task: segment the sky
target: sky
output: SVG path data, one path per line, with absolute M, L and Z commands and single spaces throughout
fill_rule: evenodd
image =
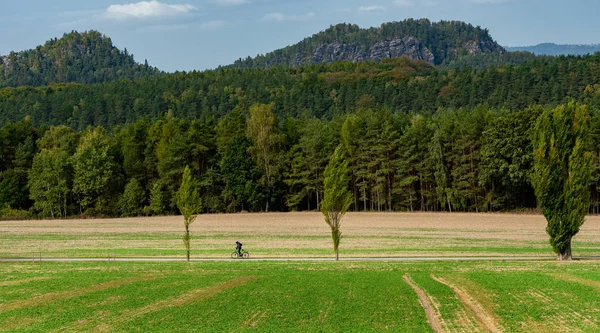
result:
M 168 72 L 210 69 L 229 64 L 238 59 L 265 53 L 290 45 L 338 23 L 355 23 L 364 28 L 409 18 L 428 18 L 433 21 L 446 20 L 460 20 L 489 29 L 492 37 L 504 46 L 532 45 L 544 42 L 567 44 L 600 43 L 600 22 L 597 18 L 600 8 L 600 0 L 146 0 L 24 0 L 16 1 L 0 0 L 0 55 L 32 48 L 72 30 L 83 31 L 94 29 L 110 37 L 115 45 L 121 49 L 127 48 L 139 63 L 148 60 L 149 64 Z

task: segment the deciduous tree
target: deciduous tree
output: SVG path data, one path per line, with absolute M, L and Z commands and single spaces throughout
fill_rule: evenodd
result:
M 342 234 L 341 229 L 342 219 L 352 203 L 352 196 L 348 188 L 349 179 L 348 174 L 348 162 L 344 159 L 342 147 L 340 145 L 332 156 L 330 161 L 325 170 L 324 189 L 324 198 L 321 204 L 321 211 L 325 218 L 325 222 L 330 226 L 332 235 L 333 245 L 336 256 L 336 260 L 339 260 L 339 246 Z
M 250 118 L 248 121 L 248 135 L 255 144 L 249 150 L 252 155 L 256 160 L 257 164 L 263 171 L 263 177 L 262 182 L 272 194 L 273 193 L 275 184 L 280 178 L 280 173 L 281 161 L 279 161 L 281 144 L 283 137 L 279 132 L 276 125 L 276 117 L 272 110 L 273 105 L 255 104 L 250 109 Z M 269 211 L 269 204 L 272 199 L 270 195 L 265 204 L 266 211 Z
M 115 169 L 116 165 L 111 150 L 109 139 L 106 135 L 102 127 L 88 129 L 82 136 L 78 147 L 73 157 L 74 174 L 73 191 L 77 196 L 82 211 L 93 207 L 98 212 L 102 212 L 109 198 L 109 191 L 116 175 Z
M 189 227 L 196 219 L 198 213 L 202 210 L 201 202 L 201 198 L 198 192 L 198 186 L 197 182 L 193 177 L 190 168 L 186 167 L 183 174 L 181 185 L 177 193 L 177 205 L 184 218 L 184 222 L 185 232 L 183 237 L 183 241 L 186 248 L 186 258 L 188 262 L 190 259 L 191 246 L 190 241 L 190 234 Z
M 534 167 L 532 180 L 541 209 L 548 222 L 546 230 L 550 237 L 550 243 L 559 260 L 572 260 L 572 239 L 578 232 L 583 223 L 590 204 L 589 197 L 589 183 L 591 175 L 591 155 L 586 149 L 586 140 L 589 129 L 589 121 L 588 108 L 571 101 L 568 105 L 559 106 L 554 109 L 545 111 L 537 121 L 533 137 L 534 157 Z

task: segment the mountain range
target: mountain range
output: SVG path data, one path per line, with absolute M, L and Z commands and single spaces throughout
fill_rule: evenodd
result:
M 538 55 L 549 55 L 553 56 L 566 55 L 580 55 L 593 54 L 600 51 L 600 44 L 561 44 L 547 43 L 537 44 L 539 45 L 527 46 L 505 47 L 506 50 L 510 52 L 526 51 Z
M 448 21 L 432 22 L 426 19 L 408 19 L 400 22 L 385 23 L 380 26 L 365 29 L 353 24 L 338 24 L 303 40 L 296 44 L 265 54 L 238 60 L 226 67 L 238 69 L 284 67 L 296 67 L 340 61 L 358 62 L 367 61 L 380 62 L 386 59 L 403 57 L 437 66 L 454 68 L 464 66 L 479 68 L 504 64 L 516 65 L 532 59 L 537 55 L 549 55 L 553 56 L 566 54 L 581 55 L 600 51 L 600 44 L 584 45 L 560 45 L 549 43 L 520 47 L 501 47 L 491 36 L 489 30 L 459 21 Z M 146 60 L 142 65 L 126 49 L 122 51 L 113 45 L 111 39 L 96 30 L 65 33 L 61 39 L 55 38 L 33 49 L 0 56 L 0 87 L 41 86 L 53 83 L 73 83 L 89 84 L 107 82 L 123 79 L 133 80 L 163 74 L 160 70 L 149 65 Z
M 276 66 L 296 67 L 305 65 L 346 61 L 356 62 L 367 61 L 381 62 L 383 59 L 405 57 L 426 62 L 433 65 L 441 65 L 468 55 L 495 54 L 502 54 L 506 51 L 492 38 L 487 30 L 457 21 L 444 21 L 433 23 L 426 19 L 409 19 L 401 22 L 386 23 L 376 28 L 363 29 L 354 24 L 338 24 L 303 40 L 296 44 L 253 58 L 240 59 L 228 67 L 239 68 L 268 68 Z M 35 86 L 72 82 L 86 84 L 106 82 L 121 79 L 133 79 L 160 74 L 159 70 L 144 63 L 137 63 L 132 55 L 126 49 L 122 51 L 114 46 L 111 39 L 99 32 L 93 30 L 81 33 L 75 31 L 65 34 L 59 39 L 55 38 L 34 49 L 18 52 L 12 52 L 8 55 L 0 57 L 0 87 Z

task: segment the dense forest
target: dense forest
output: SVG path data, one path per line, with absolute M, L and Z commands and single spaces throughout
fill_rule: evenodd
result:
M 590 212 L 599 213 L 600 207 L 600 55 L 549 57 L 536 57 L 528 53 L 469 55 L 437 67 L 422 61 L 412 61 L 406 58 L 388 59 L 378 62 L 338 62 L 305 66 L 244 69 L 228 68 L 198 72 L 135 76 L 97 84 L 57 83 L 37 87 L 25 86 L 0 88 L 0 216 L 22 217 L 111 216 L 178 214 L 174 199 L 185 167 L 190 167 L 199 183 L 204 212 L 318 210 L 323 194 L 323 172 L 333 152 L 340 146 L 349 166 L 354 211 L 498 211 L 536 208 L 537 204 L 530 181 L 532 162 L 531 129 L 544 109 L 571 102 L 585 105 L 591 115 L 592 131 L 587 144 L 596 157 L 594 178 L 591 184 Z
M 410 38 L 417 42 L 403 51 L 414 60 L 420 59 L 424 52 L 432 56 L 431 63 L 437 65 L 443 64 L 467 55 L 494 53 L 500 54 L 505 52 L 503 48 L 493 40 L 487 29 L 483 29 L 460 21 L 448 21 L 432 22 L 427 19 L 408 19 L 404 21 L 386 23 L 378 27 L 363 29 L 353 24 L 339 24 L 305 39 L 297 44 L 252 58 L 240 59 L 230 66 L 238 69 L 255 68 L 268 68 L 280 66 L 292 67 L 301 66 L 317 63 L 325 63 L 348 59 L 341 58 L 347 53 L 352 53 L 352 57 L 357 57 L 361 53 L 369 51 L 378 45 L 389 41 Z M 336 50 L 322 60 L 319 56 L 327 46 L 333 46 Z M 368 56 L 360 60 L 373 60 Z M 427 50 L 419 50 L 421 45 Z
M 318 210 L 323 193 L 323 172 L 334 149 L 340 145 L 350 166 L 350 188 L 353 194 L 353 211 L 494 211 L 536 208 L 536 199 L 531 186 L 532 158 L 531 130 L 544 107 L 533 105 L 518 111 L 481 106 L 461 109 L 439 109 L 434 114 L 393 112 L 388 109 L 364 107 L 351 114 L 335 116 L 331 120 L 320 119 L 306 111 L 298 117 L 275 116 L 273 104 L 240 105 L 220 119 L 192 120 L 176 118 L 170 112 L 156 122 L 144 118 L 110 130 L 101 127 L 89 127 L 80 133 L 66 126 L 34 126 L 30 118 L 14 123 L 7 123 L 0 130 L 0 213 L 5 216 L 28 217 L 32 216 L 64 217 L 73 215 L 112 216 L 176 214 L 175 196 L 185 167 L 189 165 L 199 182 L 204 212 L 212 212 Z M 590 210 L 597 213 L 599 209 L 600 169 L 600 114 L 599 110 L 600 86 L 595 86 L 595 97 L 590 97 L 592 129 L 588 144 L 595 157 L 595 175 L 591 187 Z
M 528 52 L 525 51 L 521 52 L 489 53 L 474 55 L 467 55 L 453 60 L 436 67 L 439 69 L 444 71 L 450 69 L 458 69 L 466 67 L 471 69 L 480 70 L 493 67 L 508 66 L 516 66 L 537 60 L 552 61 L 556 57 L 548 56 L 541 56 Z
M 0 125 L 8 121 L 17 122 L 30 115 L 34 125 L 66 125 L 80 131 L 90 126 L 102 126 L 108 129 L 145 117 L 152 121 L 160 120 L 169 110 L 176 118 L 206 120 L 213 117 L 219 119 L 236 108 L 258 103 L 274 105 L 274 112 L 279 118 L 296 117 L 307 113 L 318 118 L 331 119 L 336 116 L 353 113 L 362 108 L 386 108 L 393 112 L 433 114 L 440 108 L 474 108 L 482 104 L 496 108 L 504 108 L 514 111 L 521 110 L 532 104 L 553 105 L 566 102 L 572 98 L 581 103 L 595 84 L 600 84 L 600 53 L 592 56 L 566 56 L 555 58 L 537 58 L 519 65 L 502 65 L 479 70 L 464 66 L 457 69 L 441 70 L 422 62 L 414 62 L 404 58 L 389 60 L 379 63 L 368 62 L 356 63 L 343 62 L 295 68 L 251 69 L 222 69 L 200 72 L 170 74 L 133 81 L 125 80 L 93 85 L 59 84 L 35 88 L 31 87 L 7 88 L 0 89 Z
M 160 73 L 157 69 L 146 64 L 138 64 L 127 50 L 121 51 L 113 45 L 111 39 L 96 31 L 90 31 L 82 33 L 74 32 L 66 34 L 60 39 L 53 39 L 34 49 L 20 52 L 12 52 L 8 55 L 0 57 L 0 87 L 35 86 L 47 85 L 53 82 L 65 83 L 72 82 L 87 84 L 113 81 L 119 78 L 136 79 Z

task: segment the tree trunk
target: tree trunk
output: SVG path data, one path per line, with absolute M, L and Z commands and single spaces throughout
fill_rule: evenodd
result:
M 421 201 L 421 210 L 422 212 L 425 211 L 425 205 L 423 183 L 423 178 L 422 173 L 419 173 L 419 185 Z
M 339 261 L 339 249 L 336 249 L 336 261 Z
M 392 211 L 392 202 L 391 185 L 391 175 L 388 175 L 388 211 Z
M 413 212 L 413 207 L 412 190 L 412 185 L 408 185 L 409 199 L 410 211 Z
M 367 211 L 367 205 L 366 188 L 366 184 L 364 188 L 363 186 L 363 193 L 364 207 L 364 211 Z
M 571 248 L 571 244 L 570 240 L 568 244 L 565 248 L 561 253 L 558 253 L 557 258 L 560 261 L 571 261 L 572 259 L 572 252 Z
M 186 248 L 186 259 L 189 263 L 190 259 L 190 235 L 189 230 L 186 226 L 186 232 L 184 236 L 184 241 Z

